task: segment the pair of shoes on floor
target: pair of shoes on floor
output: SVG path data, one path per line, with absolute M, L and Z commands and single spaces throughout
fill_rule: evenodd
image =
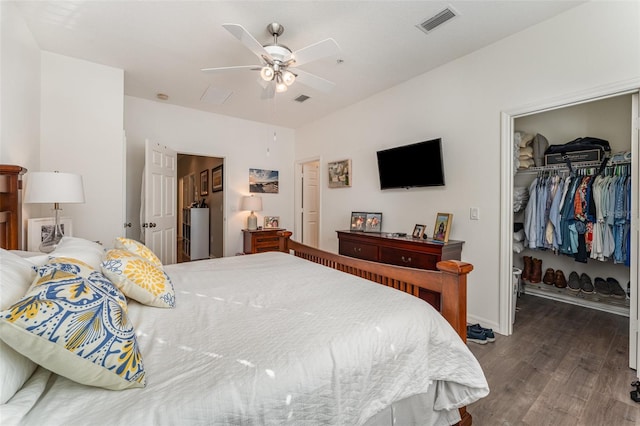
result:
M 594 281 L 595 291 L 600 295 L 604 296 L 608 296 L 620 299 L 626 298 L 626 293 L 620 285 L 618 281 L 614 278 L 610 277 L 605 280 L 603 278 L 597 277 Z
M 543 280 L 543 283 L 550 285 L 554 285 L 559 288 L 563 288 L 567 287 L 567 282 L 564 274 L 562 270 L 553 270 L 552 268 L 548 268 L 545 272 Z
M 495 341 L 495 335 L 492 329 L 489 329 L 481 327 L 480 324 L 467 325 L 467 341 L 471 341 L 480 344 L 484 344 Z

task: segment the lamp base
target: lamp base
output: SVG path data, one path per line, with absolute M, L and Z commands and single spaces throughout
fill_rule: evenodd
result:
M 257 230 L 257 217 L 252 211 L 250 215 L 248 216 L 247 221 L 247 229 L 250 230 Z
M 54 203 L 54 224 L 51 228 L 50 232 L 45 235 L 39 247 L 39 251 L 46 253 L 51 253 L 58 245 L 60 241 L 64 235 L 61 227 L 59 218 L 61 209 L 59 207 L 58 203 Z M 44 229 L 40 233 L 45 233 L 48 229 L 43 227 Z

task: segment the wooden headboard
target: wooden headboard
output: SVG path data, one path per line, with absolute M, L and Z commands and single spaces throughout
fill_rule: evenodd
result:
M 28 170 L 20 166 L 12 165 L 0 165 L 0 248 L 13 250 L 20 249 L 21 245 L 20 241 L 21 237 L 21 217 L 22 207 L 21 203 L 22 175 Z

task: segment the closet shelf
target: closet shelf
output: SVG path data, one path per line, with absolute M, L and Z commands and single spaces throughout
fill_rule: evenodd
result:
M 566 288 L 558 288 L 554 286 L 542 283 L 534 284 L 524 281 L 523 289 L 525 294 L 529 294 L 550 299 L 557 300 L 572 304 L 602 311 L 628 317 L 630 316 L 630 302 L 628 298 L 622 299 L 617 299 L 610 297 L 602 296 L 596 293 L 590 294 L 586 294 L 582 292 L 575 292 Z
M 554 164 L 556 165 L 538 166 L 531 167 L 524 169 L 517 169 L 517 174 L 530 173 L 537 173 L 542 171 L 557 170 L 564 170 L 568 171 L 568 168 L 566 164 Z M 579 168 L 598 167 L 601 165 L 601 161 L 591 161 L 587 162 L 580 162 L 572 163 L 572 168 Z M 630 164 L 630 161 L 613 161 L 609 160 L 607 163 L 607 167 L 611 166 L 620 165 Z

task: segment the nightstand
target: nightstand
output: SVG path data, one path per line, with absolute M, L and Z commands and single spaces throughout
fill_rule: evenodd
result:
M 270 251 L 279 251 L 279 237 L 277 233 L 284 230 L 280 228 L 269 228 L 271 229 L 255 230 L 248 230 L 244 229 L 242 230 L 243 234 L 244 245 L 243 249 L 245 254 L 251 254 Z

